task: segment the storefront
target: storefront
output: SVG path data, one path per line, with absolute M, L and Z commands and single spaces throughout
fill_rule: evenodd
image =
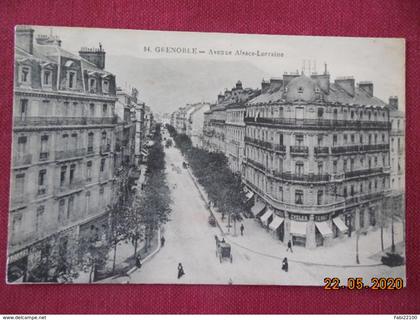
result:
M 272 222 L 273 218 L 273 211 L 269 208 L 267 208 L 264 214 L 260 216 L 260 220 L 262 224 L 264 227 L 268 227 L 268 225 Z
M 255 204 L 251 207 L 251 213 L 252 213 L 254 217 L 258 217 L 258 216 L 262 215 L 266 207 L 264 203 L 256 201 L 255 200 Z
M 335 232 L 334 231 L 334 236 L 337 237 L 344 234 L 348 233 L 348 228 L 345 224 L 340 217 L 336 217 L 332 219 Z
M 290 220 L 290 233 L 292 237 L 292 242 L 294 246 L 301 246 L 306 247 L 306 236 L 307 222 Z
M 10 255 L 8 258 L 7 277 L 7 283 L 17 283 L 26 281 L 27 274 L 28 258 L 29 250 L 26 248 Z
M 316 245 L 318 246 L 322 246 L 327 243 L 326 242 L 333 237 L 333 232 L 330 227 L 326 221 L 319 222 L 315 221 L 316 233 L 315 232 Z

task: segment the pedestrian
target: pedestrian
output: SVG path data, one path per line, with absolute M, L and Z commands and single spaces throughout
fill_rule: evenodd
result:
M 225 239 L 223 237 L 221 241 L 223 243 L 225 243 Z
M 184 274 L 185 276 L 185 273 L 183 267 L 181 263 L 179 263 L 178 266 L 178 279 L 180 279 Z
M 165 243 L 166 240 L 162 234 L 161 240 L 160 238 L 161 242 L 161 247 L 163 247 Z
M 286 251 L 290 251 L 289 250 L 293 253 L 292 244 L 291 240 L 289 240 L 287 245 L 288 247 Z
M 137 255 L 135 260 L 135 264 L 137 268 L 141 268 L 142 264 L 141 263 L 141 259 L 140 255 Z
M 282 270 L 285 270 L 283 271 L 288 272 L 288 262 L 287 257 L 285 257 L 282 262 Z
M 241 236 L 243 236 L 244 230 L 245 229 L 243 224 L 241 223 L 241 224 L 240 228 Z

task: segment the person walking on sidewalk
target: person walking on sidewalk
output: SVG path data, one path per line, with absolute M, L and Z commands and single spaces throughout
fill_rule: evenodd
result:
M 179 263 L 178 266 L 178 279 L 180 279 L 184 274 L 185 276 L 185 273 L 183 267 L 181 263 Z
M 141 268 L 142 264 L 141 263 L 141 259 L 140 255 L 137 255 L 135 260 L 135 264 L 137 268 Z
M 285 257 L 282 262 L 282 270 L 285 270 L 283 271 L 288 272 L 288 262 L 287 257 Z
M 292 244 L 291 240 L 289 240 L 287 245 L 288 247 L 286 251 L 290 251 L 289 250 L 293 253 Z
M 243 236 L 244 230 L 245 229 L 243 224 L 241 223 L 241 224 L 240 228 L 241 236 Z
M 164 247 L 166 239 L 165 239 L 163 235 L 162 235 L 160 240 L 161 242 L 161 247 Z

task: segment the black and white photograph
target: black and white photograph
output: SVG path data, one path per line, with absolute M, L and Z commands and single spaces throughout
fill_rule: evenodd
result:
M 350 279 L 394 279 L 396 287 L 406 287 L 405 214 L 405 40 L 397 38 L 360 38 L 155 31 L 19 25 L 15 27 L 13 114 L 7 264 L 6 282 L 10 284 L 33 283 L 58 284 L 191 284 L 327 286 L 336 281 L 350 287 Z

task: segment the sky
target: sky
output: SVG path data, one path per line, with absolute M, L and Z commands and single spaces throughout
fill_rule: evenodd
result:
M 405 39 L 387 38 L 364 38 L 297 36 L 242 34 L 180 32 L 82 28 L 56 27 L 35 27 L 35 34 L 51 34 L 57 35 L 62 39 L 62 48 L 75 53 L 82 47 L 97 47 L 100 41 L 108 57 L 119 56 L 152 59 L 202 59 L 229 62 L 241 61 L 252 64 L 270 77 L 281 77 L 284 72 L 302 71 L 305 62 L 305 73 L 309 74 L 309 60 L 311 65 L 311 71 L 322 73 L 326 64 L 332 80 L 339 76 L 353 76 L 357 82 L 362 81 L 372 81 L 374 85 L 374 95 L 385 101 L 392 95 L 398 96 L 401 108 L 405 111 Z M 248 51 L 273 52 L 278 56 L 272 57 L 235 55 L 236 50 Z M 134 83 L 133 76 L 120 75 L 115 71 L 118 85 L 127 84 L 127 77 Z M 183 48 L 184 53 L 169 53 L 164 52 L 166 47 Z M 232 55 L 209 54 L 210 50 L 227 52 L 231 51 Z M 233 83 L 220 83 L 220 90 L 226 87 L 232 87 Z M 150 103 L 147 99 L 153 100 L 151 92 L 144 96 L 145 103 Z M 193 48 L 204 53 L 197 54 L 185 53 Z M 219 92 L 214 92 L 213 97 L 202 97 L 206 100 L 210 100 L 216 97 Z M 185 97 L 185 103 L 191 102 L 189 97 Z M 262 79 L 258 79 L 253 84 L 260 83 Z

